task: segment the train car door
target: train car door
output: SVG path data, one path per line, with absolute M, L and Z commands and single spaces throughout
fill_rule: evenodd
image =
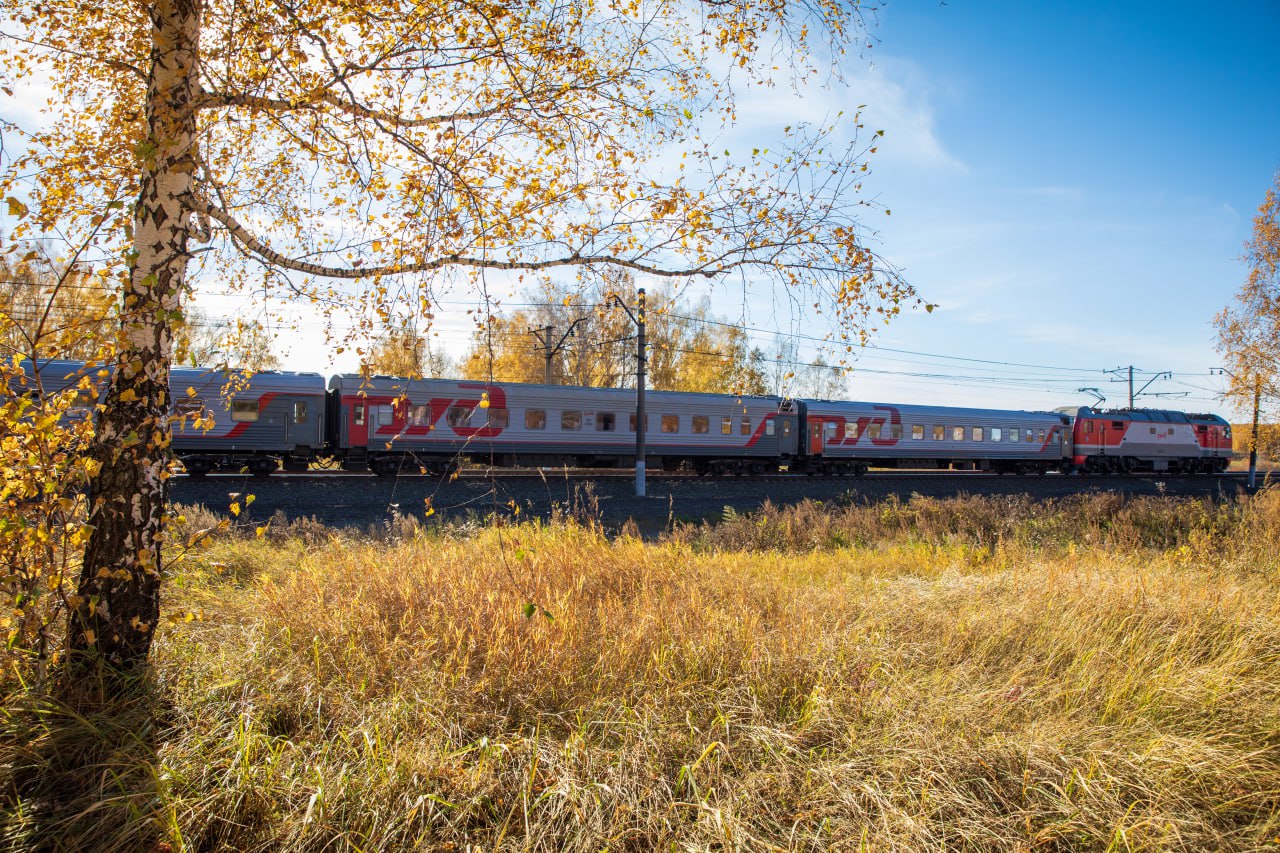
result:
M 286 413 L 286 435 L 288 447 L 318 447 L 321 443 L 319 436 L 322 412 L 322 400 L 303 397 L 293 399 Z
M 367 447 L 369 442 L 368 433 L 368 426 L 370 407 L 364 397 L 356 397 L 344 406 L 347 413 L 348 442 L 350 447 Z
M 812 417 L 807 420 L 809 440 L 809 446 L 808 451 L 811 456 L 815 456 L 822 455 L 824 448 L 824 423 L 820 418 Z
M 795 414 L 787 413 L 781 413 L 776 416 L 778 440 L 778 450 L 780 455 L 796 455 L 798 447 L 798 441 L 797 418 Z

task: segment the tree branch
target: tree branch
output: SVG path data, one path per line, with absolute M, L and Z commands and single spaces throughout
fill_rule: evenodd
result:
M 562 267 L 579 267 L 608 265 L 666 278 L 695 277 L 713 278 L 745 266 L 770 264 L 747 258 L 682 268 L 667 268 L 606 253 L 581 254 L 576 251 L 558 258 L 510 261 L 474 257 L 455 253 L 416 263 L 394 264 L 372 267 L 335 267 L 298 260 L 274 250 L 223 209 L 213 206 L 204 199 L 192 198 L 190 209 L 220 223 L 229 233 L 235 243 L 270 264 L 299 273 L 321 277 L 351 280 L 436 271 L 451 267 L 465 267 L 474 269 L 536 271 Z
M 323 92 L 304 99 L 290 99 L 272 98 L 244 93 L 204 92 L 197 104 L 198 109 L 212 109 L 238 107 L 276 112 L 287 111 L 310 111 L 328 107 L 355 117 L 383 122 L 399 128 L 417 128 L 437 126 L 459 121 L 477 121 L 489 118 L 506 110 L 507 106 L 498 106 L 485 110 L 416 117 L 412 118 L 369 108 L 357 103 L 340 98 L 330 92 Z

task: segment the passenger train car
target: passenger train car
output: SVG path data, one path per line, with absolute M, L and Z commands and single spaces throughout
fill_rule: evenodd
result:
M 305 468 L 319 458 L 333 459 L 349 470 L 370 470 L 384 476 L 419 470 L 442 476 L 465 460 L 503 467 L 536 466 L 615 467 L 634 462 L 635 390 L 348 375 L 325 378 L 317 373 L 264 372 L 249 374 L 202 368 L 175 368 L 171 373 L 174 417 L 173 450 L 192 476 L 219 470 L 246 470 L 257 475 Z M 646 393 L 646 464 L 666 471 L 686 468 L 701 474 L 757 474 L 781 472 L 860 477 L 869 468 L 950 468 L 1013 473 L 1221 472 L 1231 459 L 1231 429 L 1221 417 L 1160 410 L 1093 410 L 1039 412 L 653 391 Z M 28 370 L 32 381 L 20 393 L 53 393 L 76 385 L 84 375 L 83 363 L 49 361 Z M 95 399 L 76 400 L 80 413 L 91 412 Z
M 174 368 L 171 372 L 172 404 L 176 417 L 173 426 L 172 448 L 191 475 L 201 475 L 214 470 L 247 468 L 252 474 L 268 475 L 282 465 L 286 471 L 305 471 L 313 459 L 325 453 L 327 442 L 325 426 L 326 380 L 318 373 L 264 372 L 250 374 L 195 368 Z
M 1070 458 L 1071 418 L 1053 413 L 830 401 L 805 401 L 807 467 L 828 474 L 865 473 L 867 466 L 903 468 L 962 468 L 1011 473 L 1042 473 L 1063 468 Z
M 635 392 L 630 390 L 428 379 L 420 380 L 342 375 L 331 378 L 329 412 L 334 421 L 333 450 L 348 468 L 368 467 L 383 475 L 420 466 L 439 474 L 460 457 L 500 466 L 571 465 L 581 467 L 615 467 L 635 460 Z M 762 472 L 795 455 L 798 425 L 794 406 L 780 398 L 651 391 L 646 394 L 646 460 L 671 471 L 684 463 L 702 472 Z

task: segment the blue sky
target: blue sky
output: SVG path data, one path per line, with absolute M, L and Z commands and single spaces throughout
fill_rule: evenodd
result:
M 979 402 L 1036 409 L 1091 401 L 1078 387 L 1098 387 L 1111 405 L 1127 404 L 1127 388 L 1101 371 L 1123 365 L 1176 374 L 1151 386 L 1150 391 L 1189 393 L 1187 398 L 1140 398 L 1140 405 L 1222 409 L 1210 390 L 1222 384 L 1207 371 L 1220 362 L 1213 348 L 1212 315 L 1229 302 L 1246 272 L 1239 259 L 1252 217 L 1280 163 L 1280 2 L 1244 2 L 1207 7 L 1188 3 L 1041 3 L 985 2 L 894 2 L 881 12 L 871 71 L 851 70 L 851 88 L 867 87 L 870 119 L 884 123 L 887 137 L 874 164 L 874 193 L 893 213 L 880 223 L 880 249 L 939 310 L 898 319 L 877 341 L 884 347 L 950 356 L 942 359 L 869 353 L 859 362 L 865 368 L 978 379 L 941 379 L 866 373 L 852 379 L 853 395 L 916 402 Z M 1046 366 L 1055 370 L 1008 367 L 957 358 Z
M 798 94 L 786 86 L 741 93 L 741 126 L 726 135 L 726 144 L 764 145 L 789 122 L 829 119 L 864 103 L 867 128 L 885 130 L 865 192 L 893 215 L 869 210 L 865 220 L 879 231 L 875 246 L 938 310 L 908 313 L 892 322 L 857 359 L 848 394 L 855 399 L 1035 409 L 1093 402 L 1083 387 L 1099 388 L 1111 406 L 1127 403 L 1126 387 L 1103 371 L 1135 364 L 1140 385 L 1160 370 L 1175 373 L 1148 390 L 1188 394 L 1182 398 L 1143 397 L 1138 404 L 1229 412 L 1217 398 L 1212 317 L 1229 302 L 1246 273 L 1240 257 L 1254 214 L 1280 163 L 1280 0 L 1246 0 L 1209 6 L 1187 2 L 1013 2 L 1009 0 L 893 0 L 875 14 L 874 48 L 844 58 L 844 86 L 812 84 Z M 716 296 L 724 317 L 757 327 L 820 336 L 827 330 L 760 285 L 745 302 L 729 288 Z M 306 370 L 353 369 L 354 354 L 332 358 L 317 319 L 304 317 L 296 332 L 286 332 L 285 367 Z M 437 310 L 437 341 L 456 355 L 468 344 L 475 293 L 455 292 Z M 219 296 L 216 281 L 198 284 L 198 306 L 214 314 L 254 316 L 255 306 Z M 0 116 L 31 124 L 42 93 L 0 96 Z M 775 336 L 753 331 L 754 341 L 768 350 Z

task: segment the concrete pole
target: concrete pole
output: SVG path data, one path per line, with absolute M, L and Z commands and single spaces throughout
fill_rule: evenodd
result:
M 1260 404 L 1261 384 L 1260 379 L 1255 378 L 1255 397 L 1253 415 L 1252 430 L 1250 438 L 1249 468 L 1248 485 L 1250 489 L 1254 489 L 1256 485 L 1258 435 L 1260 416 Z
M 646 416 L 645 397 L 646 375 L 646 295 L 643 287 L 637 290 L 638 308 L 636 320 L 638 330 L 637 339 L 637 390 L 636 413 L 636 497 L 646 497 Z

